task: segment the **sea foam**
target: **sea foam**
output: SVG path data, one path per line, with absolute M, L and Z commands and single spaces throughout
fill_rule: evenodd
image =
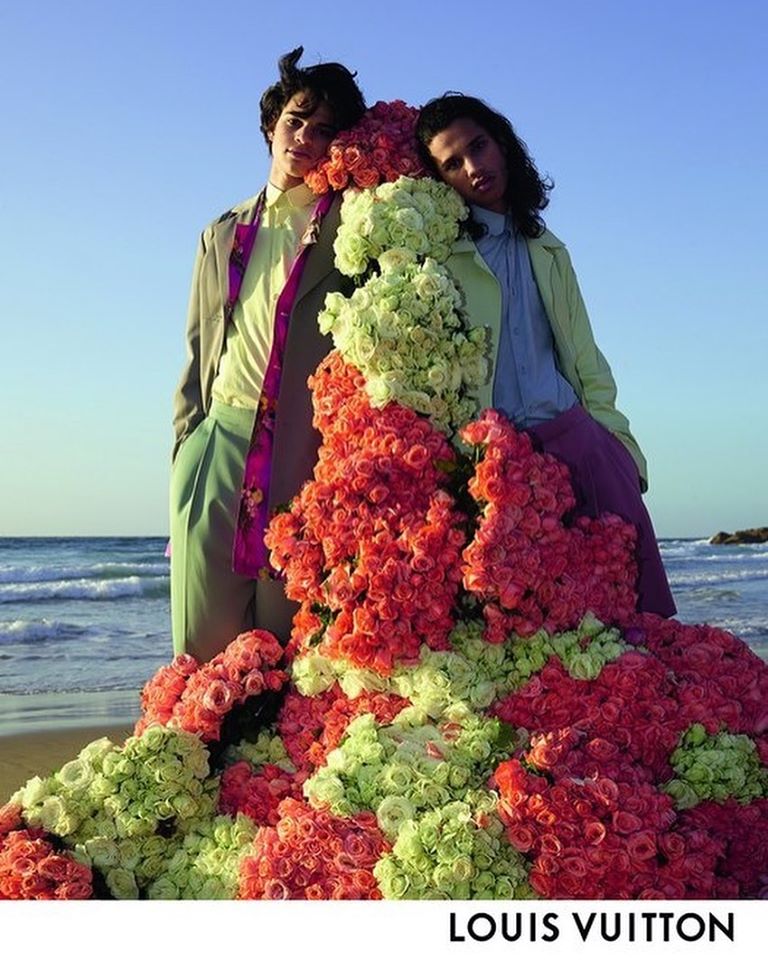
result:
M 132 576 L 123 578 L 109 579 L 100 579 L 64 580 L 28 583 L 8 583 L 0 585 L 0 604 L 29 602 L 45 600 L 79 599 L 88 600 L 111 600 L 123 597 L 139 596 L 148 597 L 165 595 L 168 591 L 169 580 L 168 576 L 147 578 Z

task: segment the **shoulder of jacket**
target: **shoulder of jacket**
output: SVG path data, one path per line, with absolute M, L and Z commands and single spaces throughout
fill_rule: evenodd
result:
M 553 232 L 545 228 L 542 234 L 537 237 L 528 239 L 528 243 L 530 247 L 542 247 L 554 251 L 567 251 L 565 243 L 558 238 Z
M 238 219 L 244 215 L 252 212 L 255 208 L 258 198 L 258 194 L 233 206 L 224 212 L 219 216 L 207 224 L 203 231 L 204 237 L 209 238 L 216 232 L 218 227 L 228 224 L 234 219 Z

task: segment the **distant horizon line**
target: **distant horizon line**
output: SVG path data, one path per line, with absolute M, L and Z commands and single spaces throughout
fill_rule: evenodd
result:
M 27 535 L 15 534 L 0 534 L 0 541 L 7 540 L 71 540 L 75 539 L 84 540 L 98 540 L 159 539 L 169 540 L 169 534 L 52 534 L 31 534 Z M 657 536 L 658 541 L 672 540 L 687 541 L 710 540 L 715 533 L 703 535 L 676 536 L 672 535 Z

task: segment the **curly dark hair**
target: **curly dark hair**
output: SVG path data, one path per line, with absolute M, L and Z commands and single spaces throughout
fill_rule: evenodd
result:
M 439 178 L 440 174 L 430 153 L 429 146 L 433 138 L 457 120 L 467 118 L 475 121 L 498 143 L 507 161 L 508 184 L 506 197 L 511 215 L 518 230 L 528 237 L 538 237 L 544 232 L 545 225 L 540 213 L 549 203 L 548 193 L 555 187 L 552 178 L 540 176 L 528 152 L 527 146 L 516 134 L 510 122 L 480 99 L 451 91 L 430 101 L 421 108 L 416 127 L 416 134 L 420 154 L 425 165 Z M 467 227 L 474 236 L 477 232 L 471 223 Z
M 280 79 L 263 93 L 260 102 L 260 127 L 267 143 L 271 147 L 269 136 L 287 102 L 296 94 L 302 92 L 305 96 L 301 109 L 296 111 L 301 116 L 311 116 L 321 102 L 326 102 L 333 112 L 335 125 L 340 130 L 347 129 L 358 121 L 366 109 L 365 100 L 355 81 L 356 73 L 350 71 L 340 63 L 322 63 L 301 69 L 297 64 L 303 53 L 303 46 L 299 47 L 279 58 L 278 65 Z

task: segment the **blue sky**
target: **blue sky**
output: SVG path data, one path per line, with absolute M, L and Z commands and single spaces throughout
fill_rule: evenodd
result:
M 400 98 L 416 105 L 449 88 L 476 94 L 509 115 L 540 167 L 556 180 L 546 222 L 569 245 L 600 346 L 612 364 L 623 408 L 650 462 L 651 489 L 646 499 L 660 536 L 693 536 L 768 522 L 768 405 L 765 393 L 767 279 L 765 225 L 768 212 L 766 90 L 768 14 L 761 0 L 720 3 L 680 0 L 457 4 L 427 2 L 262 4 L 251 2 L 44 2 L 30 5 L 16 0 L 0 10 L 0 114 L 5 128 L 0 161 L 0 319 L 5 419 L 0 476 L 0 535 L 165 534 L 172 393 L 182 364 L 186 302 L 196 239 L 205 222 L 261 187 L 268 165 L 257 122 L 259 93 L 274 79 L 276 57 L 302 42 L 306 61 L 340 60 L 355 69 L 368 101 Z

